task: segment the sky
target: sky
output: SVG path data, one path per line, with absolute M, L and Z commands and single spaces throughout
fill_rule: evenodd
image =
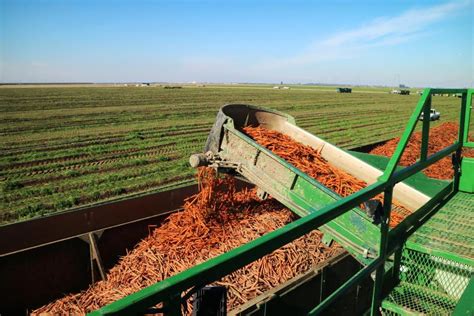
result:
M 0 82 L 228 82 L 341 83 L 359 85 L 397 85 L 401 83 L 417 87 L 474 87 L 474 0 L 446 1 L 245 1 L 199 1 L 195 0 L 179 1 L 0 0 Z

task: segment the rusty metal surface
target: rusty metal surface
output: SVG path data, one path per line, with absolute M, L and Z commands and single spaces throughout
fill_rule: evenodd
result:
M 89 245 L 77 237 L 60 242 L 18 253 L 0 258 L 0 315 L 27 315 L 27 311 L 47 303 L 52 299 L 58 298 L 67 293 L 75 292 L 87 288 L 91 280 L 91 274 L 89 262 Z
M 36 308 L 53 300 L 62 297 L 66 293 L 77 292 L 87 288 L 92 282 L 92 274 L 93 272 L 96 280 L 101 279 L 96 268 L 92 273 L 90 264 L 90 248 L 88 243 L 82 238 L 75 237 L 18 252 L 0 258 L 0 296 L 2 300 L 0 311 L 0 315 L 24 314 L 27 309 Z M 97 244 L 106 272 L 116 264 L 120 258 L 138 242 L 149 234 L 149 225 L 159 226 L 167 217 L 167 213 L 106 229 L 97 240 Z
M 66 293 L 77 292 L 90 286 L 93 277 L 98 278 L 97 271 L 91 271 L 90 260 L 90 248 L 85 237 L 91 231 L 100 231 L 97 245 L 106 271 L 115 265 L 121 256 L 126 254 L 127 249 L 132 249 L 137 242 L 148 235 L 150 225 L 159 226 L 169 213 L 182 207 L 184 199 L 198 191 L 196 184 L 163 192 L 144 195 L 133 198 L 71 211 L 60 214 L 0 227 L 0 281 L 0 296 L 2 300 L 0 307 L 0 314 L 26 314 L 28 310 L 38 307 L 62 296 Z
M 128 223 L 175 210 L 181 207 L 185 198 L 197 192 L 197 186 L 194 184 L 173 190 L 139 196 L 133 198 L 111 202 L 91 207 L 75 209 L 59 214 L 12 224 L 0 227 L 0 257 L 15 252 L 77 236 L 90 232 Z

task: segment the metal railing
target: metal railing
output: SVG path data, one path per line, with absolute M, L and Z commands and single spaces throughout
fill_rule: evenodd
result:
M 369 264 L 358 272 L 312 310 L 308 315 L 318 315 L 339 297 L 372 273 L 376 271 L 371 311 L 372 315 L 377 314 L 381 304 L 383 282 L 385 275 L 385 263 L 389 257 L 395 254 L 394 266 L 392 270 L 392 278 L 397 280 L 402 248 L 407 237 L 411 235 L 433 209 L 437 205 L 448 199 L 451 192 L 456 191 L 459 180 L 459 171 L 456 169 L 452 185 L 447 186 L 423 206 L 406 218 L 392 230 L 388 229 L 392 202 L 393 189 L 395 185 L 452 153 L 455 153 L 454 162 L 458 164 L 463 144 L 474 144 L 466 142 L 469 123 L 469 113 L 472 102 L 473 89 L 425 89 L 411 117 L 394 154 L 391 158 L 383 174 L 376 182 L 357 192 L 319 210 L 284 226 L 257 239 L 141 290 L 91 313 L 91 315 L 128 314 L 142 313 L 152 306 L 163 303 L 163 307 L 159 311 L 169 315 L 181 314 L 181 305 L 196 290 L 221 278 L 306 234 L 379 194 L 384 193 L 384 210 L 380 227 L 381 237 L 378 256 Z M 428 157 L 428 152 L 431 99 L 433 94 L 447 94 L 462 94 L 461 102 L 458 140 L 453 144 Z M 411 166 L 398 170 L 396 168 L 420 117 L 424 112 L 420 160 Z M 182 297 L 183 292 L 188 293 Z

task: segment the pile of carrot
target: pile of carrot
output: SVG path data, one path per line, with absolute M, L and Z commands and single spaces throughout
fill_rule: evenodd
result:
M 458 139 L 458 124 L 451 122 L 447 122 L 430 129 L 428 149 L 428 154 L 431 155 L 452 144 Z M 422 132 L 417 132 L 412 135 L 400 161 L 400 165 L 407 166 L 414 164 L 420 157 L 420 153 L 422 137 Z M 454 175 L 454 172 L 451 159 L 450 157 L 446 157 L 425 169 L 423 171 L 427 176 L 438 179 L 452 179 Z M 370 154 L 391 157 L 394 153 L 399 142 L 400 138 L 395 138 L 377 147 L 370 151 Z M 465 151 L 463 156 L 474 157 L 474 151 Z
M 171 214 L 166 221 L 120 260 L 107 274 L 107 280 L 97 282 L 81 293 L 71 294 L 35 310 L 32 314 L 83 314 L 101 307 L 167 278 L 241 245 L 249 242 L 294 220 L 294 214 L 273 199 L 259 200 L 253 190 L 236 190 L 234 179 L 229 177 L 217 177 L 212 169 L 201 168 L 198 175 L 200 191 L 185 202 L 183 211 Z M 227 286 L 228 309 L 231 309 L 308 270 L 316 264 L 342 251 L 338 245 L 326 246 L 321 242 L 322 235 L 317 229 L 225 277 L 213 284 Z M 182 306 L 185 313 L 190 314 L 190 299 Z
M 299 143 L 288 136 L 275 130 L 270 130 L 260 126 L 255 127 L 251 126 L 243 127 L 244 132 L 258 143 L 271 151 L 335 192 L 344 197 L 352 194 L 367 186 L 367 183 L 333 166 L 325 159 L 321 155 L 319 151 L 312 147 Z M 395 208 L 391 211 L 390 227 L 394 227 L 402 221 L 410 212 L 402 207 L 394 200 Z M 383 202 L 383 194 L 380 194 L 373 198 Z

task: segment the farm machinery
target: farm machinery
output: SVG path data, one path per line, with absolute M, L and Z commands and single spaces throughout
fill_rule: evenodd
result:
M 335 312 L 334 305 L 358 306 L 346 312 L 357 314 L 412 315 L 472 315 L 474 294 L 474 240 L 472 234 L 474 226 L 474 158 L 462 157 L 463 149 L 474 148 L 468 137 L 470 122 L 473 90 L 461 89 L 425 89 L 413 113 L 393 155 L 390 159 L 344 150 L 298 127 L 292 117 L 283 113 L 259 107 L 240 104 L 230 104 L 221 108 L 209 135 L 204 152 L 190 156 L 190 164 L 194 167 L 206 166 L 239 179 L 246 185 L 257 187 L 259 196 L 263 199 L 269 196 L 277 200 L 297 215 L 298 219 L 276 230 L 97 310 L 92 315 L 152 313 L 151 307 L 161 303 L 163 307 L 153 311 L 171 315 L 181 314 L 184 293 L 197 292 L 205 286 L 264 256 L 315 229 L 323 231 L 325 243 L 338 242 L 356 263 L 349 269 L 333 261 L 333 271 L 326 265 L 316 281 L 315 276 L 305 275 L 297 278 L 279 288 L 264 294 L 233 313 L 246 315 L 285 314 L 290 310 L 295 314 L 315 315 Z M 315 149 L 333 166 L 367 183 L 366 187 L 346 197 L 341 196 L 260 144 L 243 132 L 246 126 L 260 126 L 286 135 L 298 142 Z M 421 115 L 428 116 L 431 110 L 432 95 L 440 93 L 461 93 L 458 140 L 434 154 L 428 154 L 430 120 L 422 120 L 422 140 L 418 162 L 402 169 L 398 165 Z M 440 181 L 424 177 L 420 171 L 451 155 L 454 172 L 453 181 Z M 408 212 L 397 226 L 390 226 L 391 215 L 398 207 Z M 101 266 L 94 239 L 90 237 L 89 242 L 96 265 Z M 383 203 L 369 203 L 383 193 Z M 347 277 L 341 279 L 336 276 L 348 273 Z M 332 277 L 323 276 L 325 270 Z

